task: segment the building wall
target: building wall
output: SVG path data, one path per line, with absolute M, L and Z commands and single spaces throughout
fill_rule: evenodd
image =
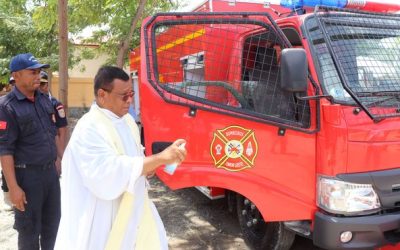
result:
M 74 68 L 69 70 L 69 75 L 72 79 L 72 77 L 89 78 L 94 78 L 95 75 L 100 67 L 104 65 L 108 58 L 107 55 L 102 54 L 93 59 L 87 60 L 82 60 L 79 64 L 74 66 Z M 79 47 L 73 52 L 79 54 L 81 50 L 80 49 Z M 94 51 L 97 47 L 93 47 Z M 81 70 L 84 69 L 86 70 Z
M 94 77 L 100 67 L 105 64 L 107 59 L 107 55 L 100 55 L 93 59 L 87 59 L 81 60 L 79 64 L 75 65 L 72 69 L 69 69 L 68 74 L 69 77 L 68 82 L 68 108 L 85 108 L 90 107 L 94 99 L 93 87 L 94 81 Z M 50 90 L 53 96 L 59 99 L 59 81 L 58 72 L 54 72 L 51 79 Z M 75 55 L 79 55 L 82 51 L 83 48 L 87 49 L 91 49 L 95 50 L 99 47 L 96 45 L 75 45 Z
M 97 57 L 93 59 L 87 60 L 82 60 L 79 64 L 74 66 L 74 68 L 69 70 L 68 75 L 69 76 L 68 83 L 68 108 L 89 108 L 94 100 L 93 86 L 94 84 L 94 77 L 100 67 L 104 65 L 108 58 L 105 54 Z M 59 100 L 59 81 L 58 72 L 54 72 L 52 75 L 50 87 L 51 94 Z M 95 45 L 76 45 L 75 53 L 79 53 L 83 52 L 81 48 L 97 49 L 99 47 Z M 128 73 L 130 68 L 123 69 Z
M 75 77 L 70 77 L 68 84 L 68 104 L 69 108 L 85 108 L 90 107 L 94 100 L 93 85 L 93 78 Z M 59 87 L 59 81 L 58 77 L 53 77 L 51 85 L 51 92 L 53 96 L 59 99 L 59 95 L 58 91 Z

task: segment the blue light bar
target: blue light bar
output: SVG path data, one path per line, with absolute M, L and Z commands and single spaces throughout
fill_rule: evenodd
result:
M 304 7 L 315 7 L 316 5 L 320 5 L 332 7 L 343 8 L 347 5 L 348 1 L 346 0 L 281 0 L 281 6 L 293 9 L 296 9 Z

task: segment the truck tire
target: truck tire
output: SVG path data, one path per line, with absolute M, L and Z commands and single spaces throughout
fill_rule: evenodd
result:
M 292 245 L 295 237 L 295 233 L 290 231 L 285 228 L 282 222 L 272 222 L 266 223 L 263 219 L 259 211 L 251 201 L 244 197 L 238 194 L 236 198 L 237 202 L 237 213 L 239 222 L 243 235 L 244 239 L 248 245 L 257 250 L 288 250 Z

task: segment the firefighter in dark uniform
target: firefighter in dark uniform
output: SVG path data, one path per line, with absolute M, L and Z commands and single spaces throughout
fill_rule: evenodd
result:
M 18 248 L 32 250 L 40 248 L 44 250 L 53 249 L 57 233 L 60 217 L 60 190 L 59 179 L 54 164 L 57 156 L 55 140 L 56 135 L 55 114 L 53 107 L 47 96 L 37 90 L 40 84 L 40 68 L 49 68 L 48 64 L 40 64 L 32 54 L 27 54 L 20 54 L 12 58 L 10 65 L 10 69 L 15 80 L 15 86 L 9 94 L 0 98 L 0 156 L 2 168 L 8 186 L 10 199 L 14 208 L 15 216 L 14 228 L 18 231 Z
M 57 155 L 56 168 L 59 175 L 61 175 L 61 160 L 66 146 L 67 134 L 67 126 L 68 124 L 63 104 L 56 99 L 56 98 L 52 96 L 49 90 L 48 75 L 45 71 L 41 71 L 40 85 L 39 90 L 49 98 L 55 111 L 55 120 L 56 120 L 55 124 L 57 128 L 56 144 L 57 148 Z

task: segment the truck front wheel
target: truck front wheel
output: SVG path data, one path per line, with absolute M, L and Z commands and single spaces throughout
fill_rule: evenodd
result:
M 237 202 L 237 211 L 239 223 L 245 240 L 249 245 L 258 250 L 287 250 L 291 247 L 295 237 L 295 234 L 292 232 L 287 230 L 281 222 L 272 222 L 266 223 L 263 219 L 258 209 L 251 201 L 244 197 L 238 194 L 236 198 Z

